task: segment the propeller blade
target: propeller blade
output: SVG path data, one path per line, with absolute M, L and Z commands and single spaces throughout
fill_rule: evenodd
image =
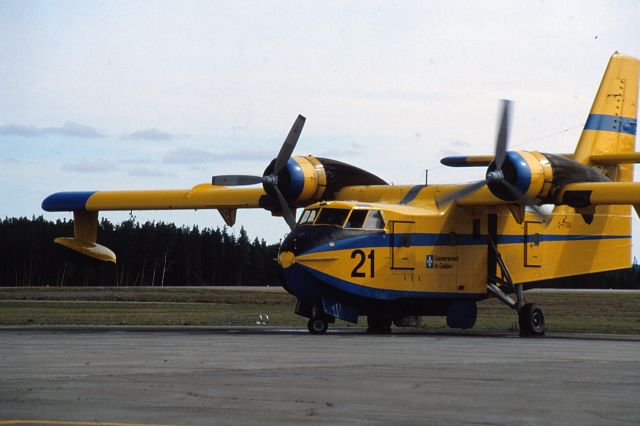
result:
M 280 203 L 280 207 L 282 208 L 283 216 L 292 231 L 295 228 L 296 224 L 295 216 L 289 207 L 284 197 L 277 186 L 278 185 L 273 185 L 274 190 Z
M 495 158 L 496 169 L 501 170 L 506 154 L 508 144 L 510 124 L 512 101 L 508 100 L 501 100 L 502 110 L 497 139 L 496 141 Z
M 263 182 L 263 177 L 258 176 L 244 175 L 222 175 L 218 176 L 212 176 L 212 185 L 229 186 L 240 186 L 257 184 Z
M 294 150 L 306 119 L 303 115 L 298 115 L 278 154 L 275 161 L 273 174 L 276 175 L 286 166 L 287 162 Z
M 436 205 L 439 206 L 445 205 L 452 201 L 462 198 L 478 190 L 486 184 L 486 181 L 482 180 L 470 184 L 460 189 L 446 194 L 436 199 Z
M 516 197 L 518 201 L 524 204 L 533 210 L 536 215 L 541 219 L 543 223 L 547 223 L 549 218 L 547 214 L 538 206 L 532 198 L 527 195 L 523 193 L 516 187 L 509 182 L 504 179 L 501 183 Z

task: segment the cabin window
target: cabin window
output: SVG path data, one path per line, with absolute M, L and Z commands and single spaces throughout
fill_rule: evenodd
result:
M 384 229 L 384 221 L 381 214 L 379 210 L 370 210 L 368 214 L 364 223 L 363 228 L 368 229 Z
M 344 228 L 362 228 L 366 217 L 369 210 L 353 210 L 346 223 Z
M 313 223 L 316 217 L 318 209 L 312 209 L 308 210 L 304 210 L 299 221 L 299 225 L 301 225 Z
M 322 208 L 319 214 L 315 224 L 318 225 L 333 225 L 342 227 L 348 214 L 350 210 L 346 209 L 328 208 Z

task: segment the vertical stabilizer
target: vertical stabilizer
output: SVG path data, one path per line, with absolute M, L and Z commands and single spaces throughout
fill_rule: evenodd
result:
M 574 155 L 575 160 L 582 163 L 591 165 L 589 159 L 591 155 L 630 152 L 634 152 L 637 124 L 638 78 L 640 61 L 633 57 L 620 54 L 616 52 L 611 57 L 597 93 Z M 633 164 L 619 165 L 615 175 L 615 181 L 632 181 L 633 175 Z

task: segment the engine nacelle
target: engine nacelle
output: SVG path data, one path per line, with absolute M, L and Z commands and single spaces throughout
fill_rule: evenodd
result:
M 502 171 L 505 180 L 518 189 L 520 193 L 532 198 L 536 198 L 546 202 L 552 202 L 557 189 L 566 184 L 578 182 L 609 182 L 609 178 L 599 171 L 569 158 L 559 155 L 525 151 L 507 151 L 502 167 Z M 492 193 L 497 197 L 506 201 L 516 201 L 518 197 L 506 186 L 499 182 L 488 181 L 487 185 Z M 487 174 L 496 170 L 496 165 L 493 160 L 487 170 Z
M 384 180 L 366 171 L 351 165 L 334 160 L 311 156 L 294 156 L 288 159 L 286 167 L 277 175 L 277 186 L 289 204 L 295 206 L 304 206 L 312 202 L 329 198 L 343 187 L 353 185 L 388 185 Z M 276 211 L 280 209 L 277 200 L 277 196 L 270 185 L 265 184 L 264 188 L 269 196 L 262 200 L 263 207 L 269 210 Z M 264 171 L 264 175 L 270 175 L 274 168 L 275 160 L 273 160 Z

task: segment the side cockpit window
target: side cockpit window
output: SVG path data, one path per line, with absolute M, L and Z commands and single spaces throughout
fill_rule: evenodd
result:
M 350 210 L 346 209 L 328 208 L 324 207 L 326 208 L 322 208 L 314 225 L 332 225 L 342 227 L 348 214 Z
M 381 214 L 379 210 L 366 210 L 354 209 L 346 222 L 345 228 L 356 229 L 356 228 L 365 229 L 384 229 L 384 221 Z
M 312 209 L 308 210 L 304 210 L 302 214 L 298 223 L 300 225 L 308 224 L 312 224 L 316 218 L 318 210 L 319 209 Z
M 364 223 L 363 228 L 368 229 L 384 229 L 384 221 L 381 212 L 378 210 L 370 210 L 368 214 Z

